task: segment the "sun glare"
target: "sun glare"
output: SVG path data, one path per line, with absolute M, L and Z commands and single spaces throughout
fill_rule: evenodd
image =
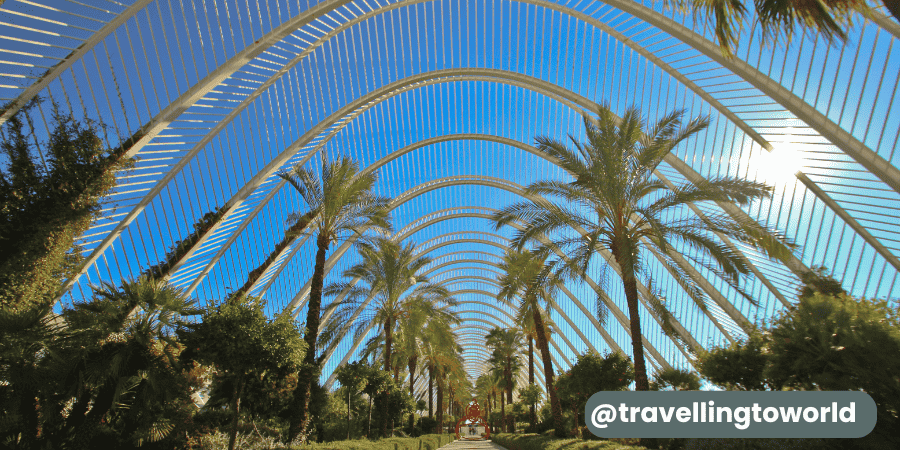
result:
M 802 154 L 797 148 L 796 144 L 789 142 L 774 143 L 773 151 L 762 150 L 758 159 L 758 169 L 760 178 L 773 186 L 788 183 L 795 181 L 796 174 L 802 170 L 804 160 Z

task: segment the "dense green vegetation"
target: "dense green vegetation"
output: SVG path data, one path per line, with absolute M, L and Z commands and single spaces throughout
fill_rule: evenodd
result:
M 645 449 L 645 447 L 618 441 L 628 441 L 626 440 L 614 440 L 586 441 L 575 438 L 559 438 L 550 436 L 534 434 L 515 435 L 511 434 L 498 434 L 493 437 L 492 441 L 504 447 L 508 450 L 615 450 L 638 449 Z
M 900 358 L 900 310 L 886 301 L 852 297 L 842 290 L 838 281 L 823 275 L 822 269 L 807 275 L 795 305 L 779 314 L 767 325 L 762 326 L 746 339 L 725 347 L 714 348 L 699 357 L 700 373 L 710 381 L 727 389 L 744 390 L 859 390 L 870 394 L 878 408 L 878 424 L 870 438 L 875 442 L 888 442 L 890 446 L 900 446 Z M 860 446 L 877 445 L 867 441 Z
M 60 293 L 63 282 L 75 273 L 82 258 L 76 241 L 99 215 L 101 200 L 116 186 L 116 172 L 129 167 L 131 162 L 123 159 L 125 148 L 105 148 L 100 136 L 101 126 L 92 122 L 79 122 L 54 107 L 52 118 L 53 129 L 47 142 L 40 146 L 32 145 L 30 135 L 34 127 L 30 112 L 37 102 L 33 102 L 3 124 L 3 140 L 0 145 L 6 166 L 0 172 L 0 249 L 0 307 L 27 311 L 31 306 L 39 307 L 52 301 Z

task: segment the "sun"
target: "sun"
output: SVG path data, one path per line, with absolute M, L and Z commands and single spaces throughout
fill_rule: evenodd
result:
M 796 174 L 802 170 L 804 165 L 804 158 L 802 152 L 796 143 L 787 142 L 773 142 L 773 148 L 769 150 L 762 149 L 757 159 L 757 164 L 758 176 L 767 183 L 771 185 L 780 185 L 788 183 L 792 183 L 796 181 Z M 792 136 L 784 136 L 789 139 Z

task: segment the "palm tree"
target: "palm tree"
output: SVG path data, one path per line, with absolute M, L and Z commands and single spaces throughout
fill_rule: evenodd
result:
M 815 1 L 793 0 L 758 0 L 753 2 L 752 7 L 762 29 L 764 39 L 777 40 L 782 34 L 789 42 L 796 27 L 819 33 L 830 41 L 846 41 L 847 37 L 846 30 L 852 28 L 854 15 L 858 13 L 869 19 L 874 16 L 872 7 L 864 0 L 831 0 Z M 712 20 L 716 37 L 723 52 L 730 55 L 737 43 L 739 33 L 748 14 L 748 8 L 742 0 L 667 0 L 669 4 L 684 12 L 692 11 L 695 19 L 703 22 Z M 900 0 L 881 0 L 896 20 L 900 21 Z
M 490 362 L 502 375 L 503 389 L 506 393 L 506 404 L 512 405 L 512 396 L 514 388 L 513 380 L 520 368 L 519 357 L 521 352 L 523 336 L 520 329 L 512 328 L 505 329 L 495 328 L 490 331 L 486 337 L 486 344 L 492 351 Z M 507 418 L 504 409 L 504 419 L 507 423 L 507 432 L 514 432 L 511 417 Z
M 561 406 L 554 386 L 554 374 L 549 346 L 549 329 L 546 314 L 542 311 L 541 300 L 549 306 L 553 303 L 553 296 L 561 283 L 561 279 L 551 274 L 552 265 L 546 263 L 546 255 L 539 255 L 527 250 L 518 251 L 510 249 L 501 263 L 502 276 L 497 280 L 500 287 L 497 300 L 517 308 L 518 323 L 524 323 L 535 330 L 533 335 L 542 359 L 544 376 L 554 422 L 555 432 L 560 437 L 564 435 L 564 427 Z M 512 301 L 518 297 L 518 305 Z
M 465 376 L 462 366 L 462 359 L 461 355 L 462 349 L 457 343 L 458 339 L 455 333 L 451 333 L 452 340 L 444 345 L 435 348 L 435 352 L 428 355 L 430 359 L 429 363 L 432 369 L 437 390 L 436 397 L 436 423 L 434 432 L 439 434 L 443 432 L 443 423 L 445 408 L 444 398 L 445 390 L 448 387 L 455 377 Z
M 324 158 L 321 175 L 314 170 L 295 165 L 291 170 L 278 174 L 297 190 L 308 208 L 306 213 L 295 212 L 288 221 L 297 222 L 304 217 L 314 216 L 318 218 L 315 226 L 317 250 L 309 295 L 305 340 L 308 346 L 303 365 L 298 376 L 298 383 L 294 393 L 293 411 L 289 431 L 289 441 L 301 436 L 304 440 L 309 424 L 309 404 L 312 384 L 317 377 L 318 365 L 316 358 L 320 320 L 322 292 L 324 282 L 326 253 L 332 243 L 345 239 L 352 235 L 361 236 L 369 228 L 390 229 L 388 214 L 389 199 L 375 195 L 373 188 L 378 179 L 376 171 L 361 173 L 358 164 L 347 157 L 334 162 Z
M 739 289 L 739 281 L 750 272 L 742 257 L 716 239 L 712 233 L 718 233 L 742 242 L 770 257 L 785 261 L 791 256 L 791 244 L 786 239 L 752 220 L 743 221 L 723 214 L 711 215 L 706 218 L 683 216 L 684 207 L 691 202 L 732 202 L 739 206 L 748 206 L 753 200 L 770 197 L 772 189 L 765 184 L 727 177 L 718 178 L 695 185 L 683 185 L 670 189 L 652 174 L 668 153 L 679 143 L 706 128 L 709 120 L 697 118 L 682 127 L 683 110 L 669 113 L 651 127 L 647 128 L 636 106 L 627 109 L 621 120 L 615 117 L 608 105 L 597 105 L 597 119 L 584 116 L 584 124 L 587 141 L 581 142 L 570 136 L 575 149 L 570 149 L 562 142 L 545 137 L 536 137 L 537 147 L 573 177 L 569 182 L 549 180 L 535 182 L 524 190 L 533 200 L 510 205 L 494 215 L 498 228 L 514 221 L 526 222 L 526 227 L 514 236 L 513 245 L 518 249 L 539 236 L 557 236 L 550 244 L 542 244 L 537 250 L 537 254 L 548 255 L 555 249 L 561 249 L 569 258 L 555 260 L 556 273 L 569 278 L 585 278 L 591 257 L 604 248 L 610 252 L 620 272 L 629 311 L 637 390 L 648 390 L 648 383 L 638 311 L 638 277 L 644 270 L 643 248 L 654 247 L 662 257 L 662 263 L 700 308 L 706 308 L 704 295 L 693 279 L 669 255 L 675 242 L 680 242 L 693 250 L 684 256 L 716 274 L 730 285 Z M 542 195 L 549 195 L 566 201 L 562 204 L 548 200 Z M 574 239 L 569 233 L 558 233 L 567 231 L 579 233 Z
M 63 316 L 68 327 L 80 342 L 92 344 L 81 360 L 72 367 L 72 377 L 85 381 L 87 388 L 77 387 L 73 391 L 74 400 L 65 425 L 66 429 L 73 430 L 72 440 L 78 445 L 84 445 L 108 412 L 127 412 L 127 407 L 123 408 L 123 394 L 129 390 L 142 395 L 135 400 L 148 401 L 153 397 L 166 398 L 170 375 L 167 370 L 153 370 L 159 367 L 176 364 L 176 356 L 180 347 L 175 338 L 175 329 L 181 325 L 182 316 L 197 315 L 202 311 L 178 289 L 158 280 L 143 277 L 136 281 L 126 282 L 120 287 L 104 282 L 95 289 L 95 299 L 86 303 L 75 304 L 73 309 L 64 311 Z
M 434 334 L 445 335 L 450 332 L 450 326 L 460 323 L 459 315 L 450 308 L 456 305 L 455 301 L 449 303 L 437 304 L 422 298 L 408 298 L 409 305 L 405 309 L 409 312 L 405 319 L 398 322 L 397 351 L 400 360 L 406 362 L 409 372 L 409 389 L 411 397 L 415 397 L 414 388 L 419 359 L 422 355 L 424 346 L 432 339 Z M 414 427 L 415 414 L 411 412 L 409 422 L 410 429 Z
M 529 385 L 535 385 L 534 358 L 534 344 L 537 340 L 537 333 L 539 332 L 534 319 L 534 313 L 531 308 L 539 306 L 528 303 L 529 308 L 521 309 L 517 311 L 516 322 L 521 325 L 523 333 L 527 339 L 528 349 L 528 377 Z M 546 342 L 550 342 L 551 328 L 550 316 L 542 311 L 538 311 L 541 317 L 544 339 Z M 530 407 L 530 420 L 533 425 L 536 421 L 536 415 L 535 406 L 533 403 Z
M 434 414 L 434 383 L 438 374 L 439 367 L 450 357 L 446 356 L 456 347 L 457 337 L 452 331 L 449 325 L 442 325 L 436 322 L 431 322 L 427 330 L 424 340 L 422 341 L 421 354 L 422 362 L 425 369 L 428 373 L 429 379 L 428 395 L 429 401 L 429 418 L 432 418 Z
M 364 316 L 353 325 L 356 329 L 355 335 L 359 336 L 372 321 L 383 324 L 384 346 L 383 356 L 384 370 L 391 372 L 393 367 L 394 333 L 398 323 L 416 316 L 424 318 L 436 316 L 449 320 L 448 310 L 442 307 L 456 305 L 455 301 L 444 287 L 430 283 L 427 277 L 415 274 L 432 261 L 429 257 L 417 254 L 415 243 L 402 245 L 384 237 L 378 237 L 367 243 L 358 244 L 361 261 L 343 272 L 344 278 L 359 279 L 359 284 L 353 284 L 349 281 L 332 284 L 325 291 L 325 295 L 336 295 L 342 292 L 348 292 L 329 324 L 345 324 L 369 297 L 376 302 L 369 315 Z M 382 424 L 383 433 L 387 432 L 387 422 Z M 398 363 L 395 378 L 400 374 Z
M 490 394 L 492 387 L 490 377 L 486 374 L 481 374 L 476 380 L 474 387 L 474 395 L 477 399 L 481 399 L 480 403 L 486 415 L 490 415 Z

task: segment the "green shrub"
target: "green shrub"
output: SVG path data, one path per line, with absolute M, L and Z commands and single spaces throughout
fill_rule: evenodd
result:
M 236 447 L 245 450 L 393 450 L 396 442 L 398 450 L 418 450 L 420 440 L 422 450 L 437 450 L 440 446 L 445 445 L 455 439 L 452 435 L 442 435 L 430 434 L 415 438 L 389 438 L 372 441 L 363 439 L 338 441 L 321 443 L 311 443 L 304 445 L 286 445 L 273 436 L 265 436 L 265 433 L 259 433 L 251 428 L 238 434 Z M 229 438 L 228 434 L 217 431 L 206 435 L 198 436 L 192 439 L 187 448 L 192 449 L 215 450 L 224 450 L 228 448 Z
M 508 450 L 607 450 L 630 449 L 644 449 L 646 448 L 634 445 L 629 445 L 628 440 L 611 440 L 585 441 L 580 439 L 568 438 L 561 439 L 556 438 L 551 435 L 523 434 L 495 434 L 491 436 L 492 442 L 504 447 Z
M 435 450 L 455 439 L 454 435 L 442 435 L 431 434 L 421 436 L 417 438 L 387 438 L 374 441 L 362 440 L 339 441 L 324 443 L 315 443 L 302 446 L 289 447 L 293 450 L 394 450 L 394 445 L 396 442 L 398 450 L 419 450 L 419 441 L 422 441 L 422 450 Z

